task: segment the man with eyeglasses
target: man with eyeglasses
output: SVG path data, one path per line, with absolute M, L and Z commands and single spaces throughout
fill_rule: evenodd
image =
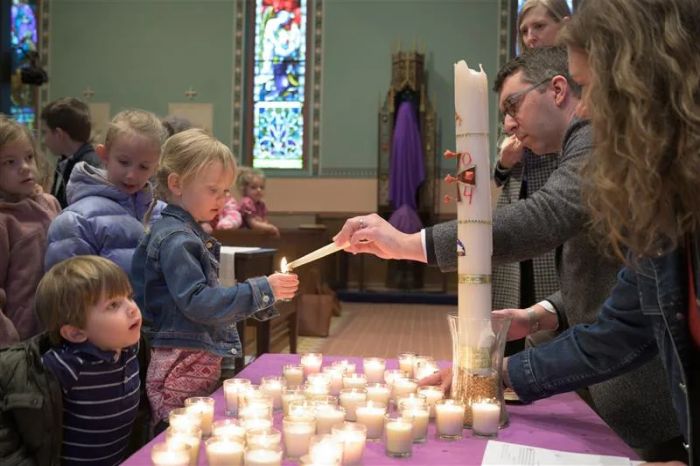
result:
M 493 212 L 493 265 L 519 262 L 558 248 L 556 259 L 561 287 L 559 291 L 527 309 L 509 309 L 501 312 L 514 318 L 508 338 L 521 338 L 540 329 L 564 330 L 568 325 L 594 322 L 598 311 L 614 285 L 620 264 L 605 257 L 599 252 L 586 224 L 588 217 L 581 197 L 579 168 L 592 149 L 592 136 L 589 123 L 575 116 L 581 90 L 568 75 L 566 50 L 559 48 L 541 48 L 530 50 L 506 64 L 497 75 L 494 88 L 499 95 L 499 107 L 504 115 L 503 129 L 536 154 L 560 153 L 558 164 L 542 188 L 528 197 L 498 208 Z M 642 450 L 642 457 L 653 457 L 655 450 L 664 448 L 662 444 L 680 434 L 659 357 L 639 369 L 589 388 L 595 408 L 604 420 L 631 446 Z M 349 219 L 333 240 L 339 245 L 350 240 L 348 252 L 371 253 L 383 258 L 415 260 L 437 265 L 445 272 L 456 270 L 457 221 L 452 221 L 436 225 L 414 234 L 401 233 L 375 213 Z

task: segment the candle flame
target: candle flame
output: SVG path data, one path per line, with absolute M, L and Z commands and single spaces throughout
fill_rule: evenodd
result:
M 281 259 L 280 266 L 280 271 L 283 273 L 288 273 L 288 267 L 286 257 L 284 257 Z

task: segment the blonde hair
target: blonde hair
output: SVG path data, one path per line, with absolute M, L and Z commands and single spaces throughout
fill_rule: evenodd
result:
M 162 148 L 159 167 L 155 175 L 155 194 L 154 199 L 143 223 L 148 224 L 153 208 L 158 199 L 168 201 L 171 193 L 168 188 L 168 176 L 173 173 L 179 175 L 183 182 L 187 182 L 212 163 L 219 162 L 223 165 L 223 170 L 232 170 L 235 175 L 236 167 L 235 158 L 228 147 L 202 129 L 194 128 L 175 134 L 168 138 Z
M 571 17 L 571 11 L 566 1 L 567 0 L 527 0 L 522 7 L 517 18 L 517 33 L 520 46 L 522 51 L 527 49 L 526 45 L 520 32 L 520 28 L 525 17 L 529 12 L 537 7 L 541 6 L 545 9 L 548 16 L 557 23 L 561 23 L 565 17 Z
M 163 126 L 159 118 L 154 114 L 145 110 L 135 109 L 129 109 L 120 112 L 114 116 L 108 126 L 105 137 L 105 146 L 108 151 L 117 139 L 124 135 L 138 135 L 150 140 L 155 147 L 160 147 L 168 136 L 167 130 Z
M 12 143 L 23 140 L 27 141 L 30 144 L 37 169 L 38 183 L 43 185 L 43 179 L 48 175 L 48 163 L 39 150 L 35 140 L 28 128 L 4 114 L 0 114 L 0 148 Z M 0 199 L 7 199 L 9 195 L 0 191 Z
M 259 169 L 251 167 L 245 166 L 239 167 L 239 172 L 236 181 L 236 186 L 241 196 L 245 196 L 245 191 L 255 177 L 258 177 L 265 181 L 265 176 L 263 171 Z
M 700 220 L 697 183 L 700 176 L 700 62 L 696 40 L 700 31 L 700 11 L 695 0 L 586 0 L 573 18 L 562 30 L 560 40 L 569 47 L 586 53 L 591 71 L 591 81 L 586 91 L 594 136 L 594 150 L 584 167 L 583 177 L 589 184 L 584 191 L 591 213 L 593 226 L 605 235 L 614 253 L 622 258 L 626 248 L 636 255 L 648 256 L 677 247 L 686 233 L 698 231 Z
M 103 297 L 107 299 L 119 296 L 131 296 L 132 288 L 125 272 L 112 261 L 98 256 L 75 256 L 56 264 L 43 276 L 37 288 L 35 300 L 35 310 L 47 329 L 52 344 L 59 344 L 61 340 L 60 330 L 65 325 L 72 325 L 82 329 L 86 326 L 89 308 L 97 304 Z

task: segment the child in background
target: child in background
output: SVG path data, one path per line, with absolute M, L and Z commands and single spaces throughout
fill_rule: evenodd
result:
M 33 307 L 35 289 L 43 273 L 43 261 L 49 225 L 60 211 L 60 205 L 54 197 L 45 193 L 37 182 L 37 162 L 39 155 L 35 142 L 26 127 L 5 116 L 0 114 L 0 347 L 8 346 L 40 333 L 41 328 Z
M 153 348 L 146 380 L 146 389 L 153 413 L 154 423 L 166 419 L 170 410 L 181 406 L 187 397 L 209 395 L 218 385 L 222 358 L 239 354 L 241 349 L 235 323 L 250 316 L 263 321 L 277 315 L 272 306 L 276 300 L 292 298 L 298 287 L 297 275 L 276 273 L 266 277 L 251 278 L 232 287 L 220 287 L 218 276 L 220 244 L 201 229 L 200 222 L 211 221 L 223 206 L 226 191 L 232 183 L 235 173 L 235 158 L 226 146 L 200 129 L 190 129 L 170 137 L 163 146 L 159 169 L 156 175 L 156 195 L 168 203 L 161 215 L 141 241 L 134 255 L 132 269 L 132 278 L 137 302 L 143 311 L 146 324 L 145 331 Z
M 253 230 L 258 230 L 279 237 L 280 233 L 278 228 L 272 224 L 267 219 L 267 208 L 263 200 L 265 185 L 265 176 L 261 170 L 249 167 L 241 167 L 236 183 L 242 198 L 239 207 L 245 226 Z
M 59 158 L 55 173 L 52 193 L 58 200 L 62 208 L 67 207 L 66 188 L 73 170 L 76 164 L 83 161 L 95 167 L 100 167 L 101 163 L 99 158 L 90 142 L 91 132 L 91 125 L 89 107 L 83 102 L 78 99 L 70 97 L 64 97 L 51 102 L 45 106 L 41 113 L 43 138 L 47 148 Z
M 127 275 L 111 261 L 95 256 L 80 256 L 63 261 L 48 271 L 39 284 L 36 295 L 36 310 L 49 331 L 13 347 L 0 351 L 0 385 L 5 403 L 0 421 L 0 464 L 44 465 L 69 464 L 118 465 L 127 455 L 127 445 L 139 407 L 140 393 L 139 363 L 137 355 L 141 324 L 140 311 L 131 298 L 132 292 Z
M 112 120 L 106 133 L 105 143 L 97 146 L 97 151 L 104 163 L 106 169 L 98 169 L 81 162 L 75 168 L 68 185 L 67 194 L 69 205 L 54 221 L 49 229 L 49 243 L 45 261 L 46 271 L 61 260 L 78 255 L 98 255 L 114 261 L 126 272 L 130 272 L 133 253 L 144 232 L 143 219 L 153 197 L 149 180 L 157 168 L 161 145 L 165 138 L 166 132 L 157 116 L 142 110 L 128 110 L 118 113 Z
M 225 198 L 224 205 L 217 215 L 211 222 L 201 222 L 201 225 L 205 232 L 211 234 L 215 230 L 228 230 L 240 228 L 243 222 L 242 216 L 240 212 L 238 203 L 232 194 L 229 189 L 225 193 Z

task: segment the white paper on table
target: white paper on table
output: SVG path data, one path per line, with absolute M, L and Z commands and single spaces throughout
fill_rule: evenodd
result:
M 549 465 L 556 466 L 563 465 L 600 466 L 630 466 L 634 463 L 628 458 L 615 456 L 588 454 L 566 452 L 509 443 L 489 440 L 482 461 L 482 466 L 500 466 L 505 465 L 532 466 Z
M 235 254 L 238 252 L 248 252 L 260 249 L 259 247 L 241 247 L 223 246 L 220 250 L 220 256 L 219 279 L 222 286 L 229 287 L 234 286 L 237 282 L 235 276 Z

